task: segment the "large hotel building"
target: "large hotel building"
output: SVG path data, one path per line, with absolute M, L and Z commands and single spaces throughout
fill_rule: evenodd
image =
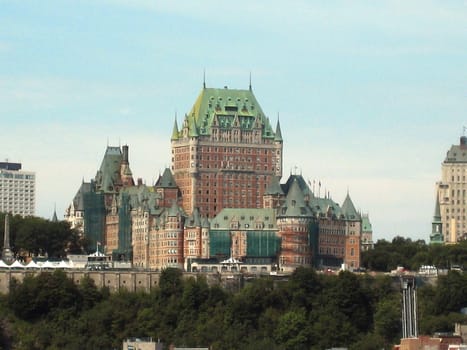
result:
M 21 163 L 0 162 L 0 212 L 10 213 L 11 215 L 31 216 L 35 215 L 35 173 L 33 172 L 21 170 Z
M 282 271 L 293 271 L 297 266 L 335 267 L 344 264 L 351 268 L 360 268 L 360 252 L 363 246 L 369 250 L 372 245 L 371 223 L 356 210 L 348 192 L 341 206 L 328 196 L 317 196 L 300 174 L 292 174 L 282 183 L 283 142 L 279 120 L 274 128 L 262 110 L 251 89 L 207 88 L 204 84 L 193 106 L 180 125 L 175 121 L 171 137 L 171 169 L 166 168 L 154 185 L 147 186 L 140 180 L 134 181 L 129 164 L 128 146 L 107 148 L 102 163 L 93 180 L 82 183 L 65 216 L 72 226 L 85 234 L 90 242 L 89 250 L 93 251 L 99 242 L 106 254 L 112 254 L 113 259 L 131 261 L 133 267 L 155 269 L 176 267 L 192 271 L 199 269 L 214 272 L 222 262 L 239 261 L 246 271 L 273 267 Z

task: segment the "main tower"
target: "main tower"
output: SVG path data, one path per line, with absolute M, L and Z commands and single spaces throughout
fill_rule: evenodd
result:
M 186 114 L 180 129 L 175 121 L 171 140 L 172 150 L 172 169 L 176 183 L 181 191 L 183 209 L 190 215 L 196 207 L 202 216 L 213 217 L 224 208 L 262 208 L 262 195 L 273 176 L 280 178 L 282 174 L 283 143 L 279 121 L 274 132 L 269 120 L 262 110 L 253 93 L 251 87 L 247 90 L 208 88 L 204 85 L 190 112 Z

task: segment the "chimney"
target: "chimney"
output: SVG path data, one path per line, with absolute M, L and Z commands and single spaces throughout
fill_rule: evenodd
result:
M 128 155 L 129 151 L 128 153 L 129 148 L 128 145 L 124 145 L 123 147 L 122 145 L 123 154 L 123 158 L 122 162 L 125 164 L 128 164 L 129 162 Z
M 138 178 L 137 181 L 137 185 L 139 186 L 143 185 L 143 183 L 142 178 Z

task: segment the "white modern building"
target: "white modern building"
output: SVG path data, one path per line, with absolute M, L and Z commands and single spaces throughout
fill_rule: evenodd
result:
M 35 215 L 35 173 L 33 172 L 21 170 L 21 163 L 0 162 L 0 212 L 11 213 L 12 215 L 31 216 Z

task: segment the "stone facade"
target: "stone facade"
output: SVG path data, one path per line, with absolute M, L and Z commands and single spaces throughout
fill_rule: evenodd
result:
M 467 220 L 466 216 L 467 202 L 467 136 L 461 136 L 459 145 L 452 145 L 446 156 L 442 164 L 441 173 L 441 180 L 436 183 L 436 200 L 439 201 L 439 212 L 442 230 L 441 235 L 445 243 L 455 243 L 459 240 L 463 239 L 467 239 Z M 433 240 L 437 240 L 436 236 Z

